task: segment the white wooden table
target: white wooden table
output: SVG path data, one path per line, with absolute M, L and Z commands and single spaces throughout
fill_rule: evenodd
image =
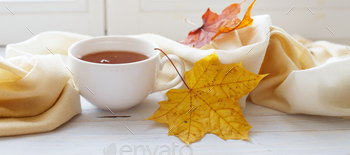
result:
M 147 97 L 141 104 L 127 111 L 115 113 L 115 115 L 108 111 L 103 111 L 98 109 L 82 98 L 82 104 L 83 112 L 52 132 L 0 138 L 0 154 L 24 154 L 28 155 L 33 154 L 80 154 L 84 155 L 89 154 L 98 154 L 102 155 L 104 148 L 112 149 L 116 148 L 116 154 L 132 155 L 137 154 L 141 155 L 146 154 L 166 154 L 192 154 L 196 155 L 201 154 L 213 155 L 218 154 L 333 154 L 350 154 L 350 120 L 342 118 L 301 115 L 290 115 L 274 110 L 248 103 L 246 108 L 243 112 L 246 119 L 252 127 L 249 134 L 251 141 L 231 140 L 224 141 L 215 135 L 211 134 L 207 134 L 199 141 L 194 143 L 189 147 L 176 137 L 172 136 L 167 136 L 168 128 L 167 124 L 162 124 L 151 121 L 142 121 L 152 115 L 155 110 L 160 106 L 156 103 L 164 99 L 158 92 Z M 104 116 L 129 116 L 131 117 L 101 118 Z M 0 56 L 4 55 L 3 49 L 0 48 Z

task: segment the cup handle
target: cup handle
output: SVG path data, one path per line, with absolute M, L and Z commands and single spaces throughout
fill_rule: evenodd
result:
M 166 84 L 159 85 L 155 85 L 152 91 L 152 93 L 169 89 L 177 85 L 181 80 L 180 76 L 178 75 L 177 77 L 168 83 Z M 182 77 L 184 77 L 185 68 L 183 63 L 179 57 L 175 55 L 171 54 L 168 54 L 168 56 L 173 62 L 177 62 L 180 66 L 180 68 L 179 72 Z M 160 61 L 159 70 L 162 70 L 164 65 L 167 61 L 169 61 L 165 55 Z

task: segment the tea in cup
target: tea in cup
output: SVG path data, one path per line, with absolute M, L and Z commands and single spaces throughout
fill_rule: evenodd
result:
M 98 108 L 106 110 L 120 111 L 128 109 L 136 105 L 145 99 L 150 93 L 169 89 L 178 84 L 182 79 L 178 76 L 168 83 L 164 85 L 156 85 L 157 73 L 168 60 L 166 57 L 160 58 L 160 51 L 154 49 L 159 47 L 156 44 L 150 41 L 133 37 L 125 36 L 104 36 L 83 40 L 75 43 L 68 49 L 68 69 L 72 72 L 75 85 L 82 96 Z M 180 58 L 175 55 L 167 55 L 174 61 L 178 63 L 180 67 L 180 75 L 184 76 L 184 66 Z

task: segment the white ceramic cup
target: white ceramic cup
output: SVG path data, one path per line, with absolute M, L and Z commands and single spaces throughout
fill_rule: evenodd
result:
M 169 89 L 177 84 L 181 81 L 181 78 L 178 76 L 167 84 L 163 85 L 155 85 L 157 77 L 157 71 L 162 68 L 164 64 L 169 60 L 165 57 L 160 60 L 160 51 L 154 49 L 159 47 L 155 43 L 142 39 L 125 36 L 104 36 L 83 40 L 75 43 L 68 49 L 68 69 L 72 72 L 75 85 L 82 96 L 95 106 L 101 109 L 106 110 L 110 109 L 114 111 L 120 111 L 128 109 L 136 105 L 146 98 L 150 93 Z M 144 60 L 130 63 L 118 64 L 104 64 L 85 61 L 77 58 L 90 53 L 100 52 L 98 51 L 130 51 L 143 54 L 149 56 L 149 58 Z M 180 73 L 182 77 L 184 74 L 184 66 L 180 58 L 174 55 L 168 54 L 169 57 L 180 65 Z

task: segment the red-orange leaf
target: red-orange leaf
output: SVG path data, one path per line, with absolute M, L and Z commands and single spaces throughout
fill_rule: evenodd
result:
M 250 17 L 252 8 L 256 0 L 254 0 L 245 13 L 244 17 L 242 21 L 238 18 L 237 14 L 239 14 L 241 9 L 241 5 L 247 0 L 242 1 L 244 2 L 238 3 L 234 3 L 224 9 L 220 15 L 213 12 L 208 8 L 206 12 L 202 17 L 203 25 L 199 28 L 190 32 L 184 40 L 179 42 L 181 43 L 192 46 L 196 48 L 199 48 L 207 44 L 221 33 L 226 33 L 238 29 L 252 25 L 253 21 Z

